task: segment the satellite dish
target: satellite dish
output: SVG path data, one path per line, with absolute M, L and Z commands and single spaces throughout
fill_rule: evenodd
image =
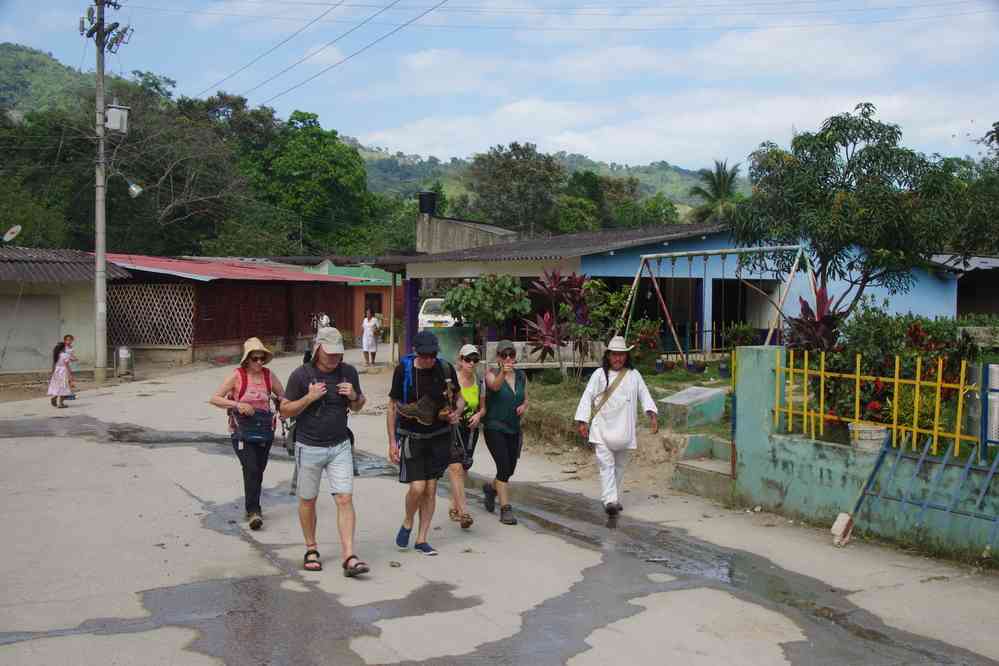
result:
M 3 239 L 4 242 L 9 242 L 18 236 L 22 229 L 21 225 L 14 225 L 4 234 Z

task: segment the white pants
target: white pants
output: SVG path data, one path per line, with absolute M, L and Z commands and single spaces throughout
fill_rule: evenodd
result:
M 594 449 L 599 471 L 602 489 L 601 494 L 601 500 L 605 506 L 612 502 L 619 502 L 619 496 L 622 492 L 623 476 L 631 451 L 627 449 L 614 451 L 602 444 L 594 444 Z

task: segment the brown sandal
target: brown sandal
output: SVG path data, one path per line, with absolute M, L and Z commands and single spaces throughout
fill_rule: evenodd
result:
M 303 568 L 307 571 L 311 571 L 315 572 L 322 571 L 322 563 L 320 560 L 320 552 L 313 547 L 307 550 L 304 557 Z M 312 560 L 309 556 L 313 556 Z
M 363 574 L 368 573 L 370 570 L 369 566 L 355 555 L 350 555 L 342 564 L 344 576 L 350 578 Z M 353 564 L 349 566 L 348 565 L 351 560 L 355 560 Z
M 462 520 L 462 516 L 456 508 L 450 508 L 448 514 L 451 521 L 458 522 Z
M 470 514 L 466 513 L 460 515 L 460 524 L 461 528 L 465 529 L 469 529 L 473 525 L 474 521 Z

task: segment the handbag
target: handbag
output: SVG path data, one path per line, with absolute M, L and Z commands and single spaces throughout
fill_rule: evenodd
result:
M 273 415 L 270 411 L 262 410 L 255 410 L 254 414 L 248 416 L 240 414 L 236 414 L 236 432 L 238 440 L 246 444 L 264 445 L 273 442 L 274 436 L 274 420 Z

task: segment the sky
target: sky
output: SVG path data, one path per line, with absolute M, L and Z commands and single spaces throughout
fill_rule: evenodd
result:
M 296 109 L 316 113 L 325 127 L 389 150 L 447 159 L 467 156 L 510 141 L 531 141 L 543 151 L 580 153 L 599 160 L 633 165 L 661 161 L 696 170 L 718 159 L 745 163 L 748 154 L 765 140 L 787 145 L 795 132 L 817 129 L 826 117 L 852 110 L 859 102 L 874 102 L 882 119 L 902 126 L 904 145 L 929 153 L 972 156 L 980 149 L 973 141 L 999 119 L 999 0 L 444 0 L 120 0 L 121 8 L 107 17 L 134 27 L 133 39 L 107 60 L 115 74 L 147 69 L 177 80 L 177 95 L 205 96 L 218 89 L 247 96 L 252 105 L 268 104 L 284 118 Z M 93 70 L 96 51 L 77 32 L 79 17 L 86 12 L 86 0 L 0 0 L 0 42 L 13 41 L 49 52 L 66 65 Z

